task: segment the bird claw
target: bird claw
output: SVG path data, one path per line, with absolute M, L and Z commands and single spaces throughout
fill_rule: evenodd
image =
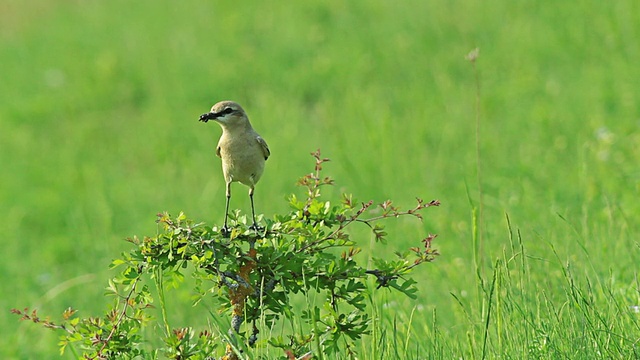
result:
M 264 227 L 262 227 L 255 222 L 248 228 L 251 230 L 253 230 L 257 232 L 260 231 L 264 230 Z
M 220 230 L 221 235 L 224 237 L 229 237 L 231 232 L 231 229 L 229 227 L 225 226 L 223 226 Z

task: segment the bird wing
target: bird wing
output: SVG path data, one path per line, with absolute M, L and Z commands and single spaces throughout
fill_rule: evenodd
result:
M 266 142 L 262 137 L 258 136 L 257 135 L 256 139 L 262 150 L 265 160 L 267 160 L 270 155 L 270 150 Z

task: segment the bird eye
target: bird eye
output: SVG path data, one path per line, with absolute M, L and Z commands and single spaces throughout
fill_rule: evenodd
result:
M 222 112 L 225 114 L 231 114 L 234 110 L 231 108 L 227 108 Z

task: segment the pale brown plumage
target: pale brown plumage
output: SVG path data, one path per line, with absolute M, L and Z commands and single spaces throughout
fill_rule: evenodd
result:
M 264 139 L 253 129 L 243 108 L 238 104 L 232 101 L 222 101 L 217 103 L 212 107 L 210 112 L 200 116 L 200 121 L 214 120 L 222 126 L 222 133 L 215 152 L 222 160 L 223 173 L 226 184 L 226 194 L 227 200 L 225 210 L 225 219 L 223 231 L 228 233 L 227 218 L 232 182 L 239 182 L 249 187 L 249 194 L 251 201 L 253 220 L 253 227 L 257 229 L 257 224 L 255 220 L 255 212 L 253 202 L 253 195 L 256 184 L 262 175 L 265 162 L 270 155 L 270 150 Z

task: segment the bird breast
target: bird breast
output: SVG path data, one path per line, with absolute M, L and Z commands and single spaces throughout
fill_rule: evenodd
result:
M 228 182 L 239 182 L 251 187 L 257 183 L 261 176 L 264 169 L 265 160 L 260 146 L 257 140 L 257 134 L 248 134 L 241 136 L 228 136 L 228 134 L 223 133 L 218 145 L 220 149 L 220 156 L 222 160 L 222 166 L 225 179 Z

